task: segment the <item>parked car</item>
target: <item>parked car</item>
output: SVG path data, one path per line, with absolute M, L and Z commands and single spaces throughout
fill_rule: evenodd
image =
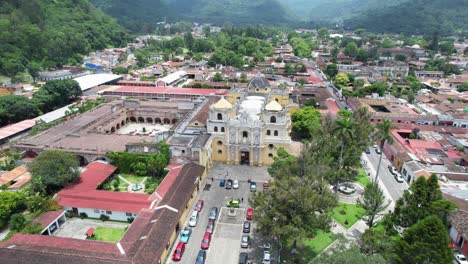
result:
M 198 219 L 198 211 L 193 211 L 189 221 L 189 226 L 191 227 L 195 227 L 197 223 Z
M 250 233 L 251 223 L 248 221 L 244 221 L 243 226 L 243 233 Z
M 214 231 L 214 222 L 212 223 L 209 222 L 206 229 L 206 232 L 211 233 L 215 232 Z
M 381 152 L 380 148 L 376 148 L 375 151 L 377 154 L 381 154 Z
M 397 172 L 396 168 L 392 165 L 388 165 L 388 168 L 390 172 L 391 172 L 394 176 Z
M 250 239 L 249 235 L 242 235 L 241 242 L 241 248 L 248 248 L 250 243 Z
M 185 243 L 181 242 L 180 241 L 176 248 L 173 254 L 172 259 L 175 261 L 180 261 L 182 257 L 185 250 Z
M 256 182 L 252 181 L 250 183 L 250 191 L 252 192 L 256 192 L 257 189 Z
M 371 152 L 370 148 L 368 147 L 366 147 L 365 152 L 366 154 L 370 154 Z
M 239 189 L 239 181 L 238 180 L 234 180 L 233 183 L 232 188 L 235 189 Z
M 232 199 L 228 201 L 227 201 L 226 205 L 227 207 L 238 208 L 240 203 L 240 201 L 236 199 Z
M 211 237 L 211 233 L 205 232 L 205 233 L 202 240 L 201 244 L 201 248 L 204 249 L 208 249 L 210 245 Z
M 247 264 L 248 262 L 248 253 L 244 252 L 243 252 L 239 254 L 239 264 Z
M 262 264 L 271 264 L 271 256 L 270 251 L 266 250 L 265 250 L 263 255 L 263 259 Z
M 212 207 L 210 211 L 209 218 L 209 220 L 216 220 L 218 212 L 218 208 L 216 207 Z
M 460 264 L 468 264 L 468 261 L 466 257 L 462 254 L 457 254 L 455 258 L 457 263 Z
M 267 190 L 268 189 L 270 185 L 269 186 L 269 182 L 264 182 L 263 185 L 263 190 Z
M 194 210 L 200 212 L 202 210 L 204 203 L 204 201 L 200 199 L 201 200 L 198 200 L 196 205 L 195 206 Z
M 196 263 L 194 264 L 204 264 L 206 259 L 206 251 L 204 250 L 199 250 L 196 260 Z
M 230 179 L 229 178 L 226 182 L 225 189 L 231 189 L 233 184 L 233 181 Z
M 402 176 L 399 172 L 396 172 L 394 175 L 395 180 L 400 183 L 403 183 L 404 182 L 404 178 Z
M 192 232 L 192 229 L 189 227 L 187 227 L 183 229 L 181 233 L 180 241 L 186 244 L 189 240 Z
M 252 220 L 253 218 L 254 209 L 253 208 L 249 208 L 247 209 L 246 218 L 248 220 Z
M 224 187 L 225 185 L 225 179 L 220 179 L 220 184 L 219 185 L 220 187 Z

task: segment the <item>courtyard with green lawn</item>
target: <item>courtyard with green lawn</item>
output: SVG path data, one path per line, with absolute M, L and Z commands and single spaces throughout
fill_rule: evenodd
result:
M 319 230 L 315 237 L 310 239 L 306 239 L 303 244 L 297 246 L 297 253 L 294 257 L 290 252 L 283 252 L 282 257 L 289 263 L 295 263 L 294 258 L 300 257 L 300 263 L 308 263 L 319 254 L 334 242 L 337 236 L 331 232 L 327 233 L 321 230 Z
M 339 203 L 339 205 L 333 209 L 333 213 L 332 211 L 331 216 L 333 218 L 344 227 L 347 229 L 354 225 L 356 222 L 362 218 L 365 212 L 365 210 L 358 205 L 354 204 Z
M 94 232 L 93 236 L 93 240 L 108 242 L 112 242 L 115 243 L 119 241 L 126 231 L 124 228 L 101 227 L 100 227 L 97 227 Z

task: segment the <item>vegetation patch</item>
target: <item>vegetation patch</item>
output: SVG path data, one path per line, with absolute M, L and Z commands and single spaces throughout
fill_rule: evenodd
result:
M 94 240 L 95 240 L 107 242 L 111 242 L 115 243 L 118 242 L 125 232 L 126 230 L 123 228 L 102 227 L 97 227 L 94 232 L 93 236 L 89 239 Z
M 347 229 L 351 227 L 353 225 L 360 219 L 361 219 L 365 212 L 365 210 L 359 206 L 354 204 L 339 203 L 339 205 L 333 209 L 333 213 L 332 211 L 331 216 L 333 218 L 344 227 Z
M 357 182 L 365 187 L 366 186 L 370 183 L 370 181 L 368 176 L 364 169 L 360 168 L 358 171 L 358 178 L 356 180 Z

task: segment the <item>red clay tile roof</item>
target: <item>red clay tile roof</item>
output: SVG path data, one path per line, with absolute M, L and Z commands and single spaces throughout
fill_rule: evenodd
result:
M 123 86 L 112 90 L 115 92 L 138 93 L 169 94 L 194 95 L 208 95 L 212 94 L 217 95 L 223 95 L 227 94 L 230 90 L 222 89 L 208 89 L 188 88 L 184 88 L 162 87 L 154 87 L 132 86 Z
M 65 212 L 62 210 L 58 210 L 60 211 L 53 211 L 45 212 L 40 215 L 31 222 L 33 222 L 41 224 L 41 225 L 44 229 L 46 227 L 62 215 Z
M 146 194 L 119 192 L 96 190 L 98 186 L 106 180 L 117 168 L 111 165 L 98 161 L 88 164 L 85 171 L 80 176 L 78 183 L 68 187 L 59 192 L 56 198 L 61 206 L 84 208 L 133 213 L 137 213 L 143 208 L 149 208 L 151 204 L 150 195 Z
M 6 184 L 14 180 L 27 172 L 28 172 L 28 170 L 26 166 L 18 166 L 12 170 L 1 175 L 0 178 L 0 185 Z
M 25 120 L 20 122 L 3 127 L 0 128 L 0 140 L 6 138 L 7 138 L 16 134 L 24 131 L 31 128 L 36 125 L 36 121 L 34 120 Z

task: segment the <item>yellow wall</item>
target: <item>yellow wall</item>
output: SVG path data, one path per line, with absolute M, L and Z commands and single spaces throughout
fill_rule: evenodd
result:
M 227 162 L 227 157 L 228 153 L 227 152 L 227 148 L 225 142 L 225 140 L 221 138 L 213 138 L 211 146 L 212 150 L 212 160 L 215 161 L 223 162 Z M 223 143 L 222 145 L 218 145 L 217 141 L 222 141 Z M 217 152 L 220 150 L 223 152 L 221 154 Z
M 226 100 L 232 104 L 234 105 L 237 101 L 238 96 L 240 98 L 244 95 L 240 93 L 229 93 L 227 96 Z
M 169 250 L 171 250 L 172 246 L 174 243 L 177 237 L 177 234 L 175 230 L 174 229 L 173 233 L 172 233 L 169 241 L 170 245 L 167 250 L 164 244 L 163 247 L 164 245 L 164 251 L 163 251 L 161 256 L 160 259 L 162 261 L 166 260 L 167 257 L 169 253 Z M 157 261 L 156 261 L 153 263 L 157 264 Z
M 290 101 L 289 103 L 289 95 L 271 95 L 270 97 L 270 101 L 275 100 L 277 99 L 278 103 L 282 105 L 282 106 L 286 106 L 289 105 Z

